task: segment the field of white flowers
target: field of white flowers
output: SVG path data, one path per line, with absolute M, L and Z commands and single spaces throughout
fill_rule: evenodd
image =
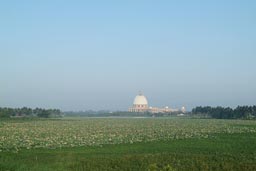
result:
M 49 120 L 21 121 L 0 121 L 0 151 L 17 151 L 21 149 L 46 148 L 51 149 L 67 147 L 92 146 L 99 146 L 105 144 L 112 144 L 129 143 L 155 141 L 160 141 L 176 139 L 193 138 L 207 138 L 217 133 L 225 133 L 229 134 L 236 133 L 245 133 L 250 132 L 256 134 L 256 121 L 234 120 L 195 119 L 162 118 L 85 118 L 87 119 L 76 120 L 78 119 Z

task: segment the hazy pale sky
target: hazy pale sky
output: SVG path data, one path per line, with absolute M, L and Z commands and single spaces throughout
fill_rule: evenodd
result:
M 94 109 L 127 110 L 131 105 L 136 94 L 141 90 L 147 96 L 150 106 L 160 106 L 180 107 L 184 105 L 189 109 L 198 105 L 226 106 L 249 105 L 256 105 L 256 0 L 217 0 L 213 1 L 197 0 L 162 0 L 158 1 L 152 0 L 107 1 L 51 0 L 38 1 L 32 0 L 8 0 L 0 2 L 0 107 L 20 107 L 25 106 L 32 107 L 59 108 L 63 110 L 83 110 Z

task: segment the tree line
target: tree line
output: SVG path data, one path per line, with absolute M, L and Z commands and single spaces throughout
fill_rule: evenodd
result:
M 36 108 L 34 109 L 26 107 L 20 108 L 6 108 L 8 107 L 1 108 L 0 106 L 0 118 L 20 117 L 38 117 L 43 118 L 56 117 L 60 117 L 61 115 L 61 111 L 58 109 L 48 109 Z
M 219 107 L 204 106 L 206 107 L 199 106 L 192 109 L 192 115 L 201 116 L 219 119 L 256 119 L 256 105 L 252 106 L 238 106 L 234 109 L 233 109 L 229 107 L 223 107 L 217 106 Z

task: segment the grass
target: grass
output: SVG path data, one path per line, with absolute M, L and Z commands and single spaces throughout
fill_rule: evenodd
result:
M 228 134 L 241 133 L 256 133 L 256 122 L 252 121 L 234 120 L 195 119 L 162 118 L 87 118 L 89 119 L 73 120 L 60 119 L 30 120 L 12 120 L 0 121 L 0 151 L 15 151 L 17 152 L 23 148 L 30 149 L 36 149 L 40 148 L 49 149 L 55 149 L 67 147 L 99 146 L 109 144 L 131 144 L 140 142 L 167 141 L 178 139 L 203 138 L 207 138 L 215 134 L 224 133 Z
M 172 168 L 177 171 L 198 170 L 214 170 L 255 171 L 256 169 L 256 133 L 240 133 L 228 134 L 222 133 L 220 134 L 215 134 L 209 138 L 195 138 L 161 141 L 145 142 L 130 144 L 126 144 L 104 145 L 100 147 L 80 147 L 56 149 L 41 149 L 21 150 L 17 153 L 9 152 L 4 152 L 0 153 L 0 170 L 3 171 L 9 170 L 10 171 L 42 171 L 49 170 L 64 171 L 75 170 L 79 171 L 86 170 L 90 170 L 95 171 L 100 170 L 105 171 L 112 170 L 116 171 L 127 170 L 167 170 Z

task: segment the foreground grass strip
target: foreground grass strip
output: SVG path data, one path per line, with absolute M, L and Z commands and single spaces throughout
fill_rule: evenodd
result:
M 107 170 L 105 171 L 112 170 L 116 171 L 125 170 L 163 170 L 168 168 L 176 171 L 195 170 L 205 170 L 203 171 L 212 170 L 225 170 L 244 171 L 242 170 L 252 171 L 256 170 L 256 137 L 255 133 L 239 133 L 234 134 L 220 133 L 210 138 L 202 139 L 194 138 L 173 140 L 169 141 L 145 142 L 130 144 L 108 145 L 104 145 L 101 147 L 80 147 L 45 150 L 45 149 L 20 150 L 18 153 L 6 152 L 0 153 L 0 170 L 15 170 L 19 171 L 24 170 L 36 170 L 40 171 L 47 170 L 60 170 L 64 171 L 75 170 Z

